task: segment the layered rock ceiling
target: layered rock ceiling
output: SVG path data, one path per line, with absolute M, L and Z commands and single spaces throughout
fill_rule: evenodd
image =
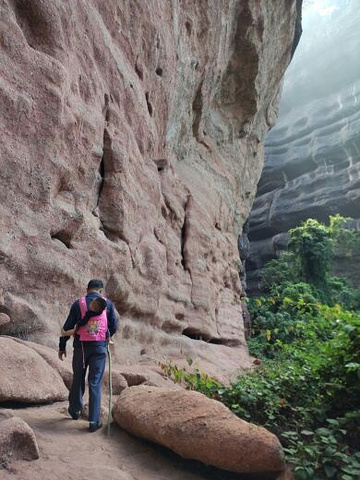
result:
M 299 29 L 300 0 L 230 0 L 184 1 L 88 0 L 84 1 L 2 0 L 0 22 L 1 193 L 0 210 L 0 310 L 12 319 L 0 331 L 54 346 L 71 303 L 84 292 L 89 278 L 104 278 L 108 296 L 114 301 L 121 318 L 114 361 L 135 363 L 191 354 L 208 373 L 217 374 L 249 365 L 243 329 L 237 239 L 252 204 L 263 161 L 263 139 L 276 116 L 279 85 L 290 59 Z
M 359 59 L 360 41 L 358 30 L 360 18 L 359 3 L 355 0 L 343 0 L 321 11 L 309 10 L 304 12 L 304 33 L 293 60 L 286 74 L 278 121 L 267 137 L 265 166 L 259 183 L 257 195 L 249 221 L 250 257 L 246 260 L 248 293 L 259 292 L 259 269 L 270 259 L 275 257 L 288 241 L 285 232 L 311 216 L 325 222 L 329 215 L 337 213 L 354 218 L 360 226 L 360 65 Z

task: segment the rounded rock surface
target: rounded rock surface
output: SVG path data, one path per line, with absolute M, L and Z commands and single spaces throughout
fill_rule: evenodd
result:
M 33 430 L 21 418 L 14 417 L 0 422 L 0 463 L 6 464 L 8 462 L 12 460 L 34 460 L 39 458 L 39 451 L 36 439 Z
M 120 396 L 113 410 L 113 417 L 122 428 L 134 435 L 157 443 L 167 447 L 183 457 L 200 461 L 206 464 L 237 473 L 268 473 L 281 472 L 284 468 L 282 447 L 276 436 L 264 429 L 241 420 L 220 402 L 209 399 L 198 392 L 141 386 L 127 388 Z
M 61 377 L 58 372 L 54 369 L 37 353 L 33 349 L 21 344 L 10 338 L 0 337 L 0 363 L 2 367 L 0 378 L 0 402 L 45 403 L 64 400 L 68 397 L 68 392 Z

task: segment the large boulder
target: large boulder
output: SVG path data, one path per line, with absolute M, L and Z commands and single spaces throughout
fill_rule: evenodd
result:
M 54 368 L 59 373 L 63 380 L 67 388 L 70 389 L 71 387 L 73 375 L 71 363 L 71 357 L 67 357 L 61 362 L 58 357 L 58 352 L 52 348 L 34 342 L 22 340 L 17 338 L 13 338 L 13 340 L 26 346 L 34 350 L 48 363 L 50 367 Z
M 163 388 L 140 386 L 125 389 L 120 396 L 113 410 L 113 417 L 120 426 L 133 435 L 164 445 L 183 457 L 200 461 L 206 464 L 237 473 L 273 473 L 275 477 L 284 468 L 282 447 L 275 436 L 263 428 L 248 423 L 240 419 L 218 401 L 212 400 L 197 392 L 173 390 Z
M 39 458 L 39 451 L 35 436 L 32 430 L 22 419 L 15 417 L 0 422 L 0 464 L 6 464 L 12 460 L 34 460 Z
M 7 402 L 5 401 L 32 403 L 43 403 L 66 400 L 68 392 L 59 373 L 54 369 L 36 352 L 32 349 L 10 338 L 0 337 L 0 360 L 1 368 L 0 395 L 0 402 Z

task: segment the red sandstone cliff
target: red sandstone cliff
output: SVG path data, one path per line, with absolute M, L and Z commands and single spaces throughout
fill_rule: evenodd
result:
M 0 311 L 9 315 L 12 321 L 0 330 L 54 346 L 71 302 L 84 291 L 87 281 L 94 276 L 106 279 L 108 295 L 114 300 L 121 317 L 116 349 L 117 361 L 146 361 L 163 356 L 179 357 L 181 350 L 199 359 L 199 365 L 212 374 L 232 370 L 249 363 L 243 329 L 237 238 L 250 209 L 263 162 L 263 139 L 275 116 L 279 84 L 291 55 L 295 30 L 296 0 L 217 0 L 197 1 L 87 0 L 80 1 L 0 0 L 0 34 L 0 180 Z

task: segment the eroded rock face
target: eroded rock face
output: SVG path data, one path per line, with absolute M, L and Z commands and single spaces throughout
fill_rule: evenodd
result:
M 134 435 L 164 445 L 183 457 L 198 460 L 208 465 L 239 473 L 265 473 L 278 472 L 284 468 L 282 447 L 276 436 L 264 429 L 248 423 L 240 419 L 226 407 L 218 401 L 212 400 L 197 392 L 181 390 L 180 391 L 154 387 L 137 386 L 129 388 L 122 392 L 113 410 L 114 419 L 124 429 Z
M 161 354 L 179 356 L 182 349 L 196 357 L 203 368 L 218 371 L 247 365 L 248 359 L 243 330 L 237 239 L 252 203 L 263 160 L 263 139 L 276 114 L 279 84 L 292 52 L 300 0 L 261 2 L 254 0 L 191 2 L 92 1 L 76 2 L 29 0 L 4 0 L 1 5 L 0 66 L 3 73 L 0 84 L 1 125 L 0 252 L 0 310 L 12 318 L 8 328 L 1 327 L 1 333 L 14 334 L 54 346 L 72 300 L 83 294 L 89 278 L 103 278 L 122 318 L 115 360 L 131 362 L 156 358 Z
M 39 458 L 39 450 L 33 430 L 21 418 L 14 417 L 6 420 L 0 421 L 0 461 L 3 466 L 14 460 L 34 460 Z
M 360 154 L 359 150 L 360 134 L 360 65 L 358 55 L 360 47 L 360 39 L 357 33 L 360 13 L 356 0 L 342 0 L 326 13 L 326 9 L 319 12 L 308 10 L 304 11 L 304 34 L 286 75 L 278 122 L 267 137 L 265 166 L 259 183 L 257 196 L 250 217 L 249 233 L 251 252 L 247 260 L 247 284 L 249 293 L 256 293 L 259 288 L 259 269 L 270 259 L 278 255 L 287 243 L 285 232 L 311 217 L 325 222 L 329 215 L 337 213 L 357 219 L 359 226 L 360 198 Z M 346 269 L 346 259 L 338 265 L 340 271 Z M 360 284 L 359 275 L 352 275 L 354 283 Z
M 46 403 L 65 400 L 68 395 L 68 391 L 59 373 L 54 369 L 36 352 L 31 348 L 9 338 L 0 337 L 0 362 L 1 366 L 0 381 L 0 402 L 11 402 L 34 403 Z

